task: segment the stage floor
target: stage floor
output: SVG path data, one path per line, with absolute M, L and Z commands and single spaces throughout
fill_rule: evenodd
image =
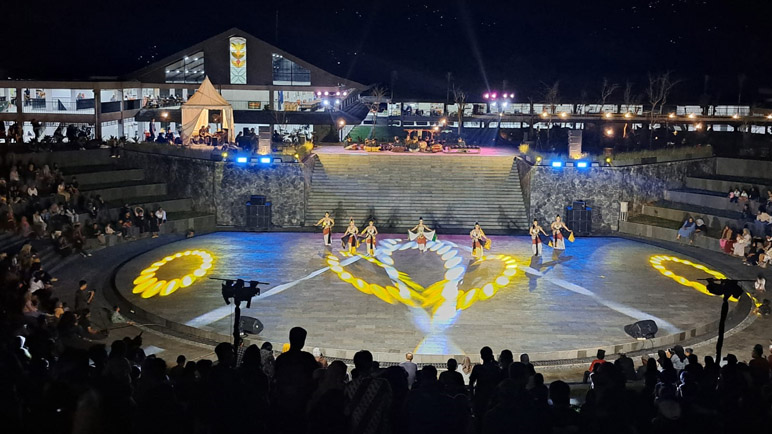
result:
M 406 350 L 428 355 L 477 354 L 482 346 L 541 354 L 611 346 L 633 341 L 622 327 L 642 319 L 655 319 L 661 329 L 658 337 L 690 330 L 716 320 L 721 300 L 699 292 L 688 282 L 711 276 L 702 268 L 671 260 L 696 260 L 647 244 L 619 238 L 578 238 L 562 254 L 544 245 L 544 257 L 532 258 L 529 237 L 492 236 L 492 248 L 481 263 L 472 261 L 468 236 L 442 236 L 429 252 L 421 253 L 401 234 L 380 236 L 376 262 L 360 256 L 349 257 L 341 252 L 340 239 L 334 236 L 332 249 L 323 247 L 321 234 L 299 233 L 248 233 L 220 232 L 172 243 L 132 259 L 117 270 L 116 289 L 133 305 L 173 322 L 228 335 L 232 326 L 232 306 L 224 306 L 219 282 L 208 277 L 241 278 L 271 282 L 242 314 L 259 318 L 266 327 L 259 338 L 273 342 L 276 349 L 286 342 L 290 327 L 303 325 L 309 332 L 308 347 L 319 347 L 331 354 L 338 350 L 351 352 L 365 348 L 374 352 L 394 354 L 397 361 Z M 194 251 L 205 251 L 213 257 L 206 275 L 168 295 L 134 293 L 135 281 L 143 270 L 156 264 L 155 278 L 168 281 L 191 274 L 207 261 Z M 651 258 L 660 255 L 668 258 L 652 265 Z M 172 260 L 176 253 L 195 252 Z

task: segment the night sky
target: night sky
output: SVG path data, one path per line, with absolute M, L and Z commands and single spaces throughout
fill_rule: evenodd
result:
M 757 89 L 772 86 L 772 44 L 770 40 L 772 2 L 764 0 L 620 0 L 558 1 L 368 0 L 314 1 L 294 0 L 272 1 L 148 1 L 83 0 L 76 2 L 52 1 L 15 1 L 3 6 L 0 40 L 4 41 L 0 73 L 14 78 L 58 79 L 118 76 L 235 26 L 329 71 L 367 83 L 379 82 L 394 87 L 395 95 L 445 96 L 447 71 L 452 73 L 454 83 L 475 95 L 487 89 L 515 90 L 520 100 L 541 95 L 542 84 L 560 80 L 562 98 L 596 100 L 602 76 L 623 85 L 627 79 L 635 82 L 635 92 L 643 92 L 647 73 L 670 70 L 681 81 L 673 97 L 697 101 L 706 89 L 709 102 L 737 102 L 740 76 L 744 76 L 743 103 L 760 102 Z M 277 10 L 279 18 L 278 42 L 275 23 Z M 622 98 L 621 89 L 612 99 Z

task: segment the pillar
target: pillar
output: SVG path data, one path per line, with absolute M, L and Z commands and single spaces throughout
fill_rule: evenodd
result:
M 94 89 L 94 107 L 95 113 L 94 117 L 95 121 L 94 128 L 94 134 L 96 139 L 102 139 L 101 116 L 101 89 Z

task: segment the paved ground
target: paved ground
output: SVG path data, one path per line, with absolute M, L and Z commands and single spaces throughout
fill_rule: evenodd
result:
M 530 353 L 534 359 L 575 358 L 577 349 L 593 354 L 598 345 L 607 347 L 633 341 L 623 330 L 623 326 L 643 319 L 655 319 L 664 334 L 676 334 L 716 320 L 721 301 L 683 285 L 653 269 L 648 259 L 653 255 L 674 254 L 659 247 L 620 238 L 580 238 L 561 256 L 553 256 L 551 248 L 545 248 L 546 258 L 536 260 L 530 256 L 530 237 L 494 237 L 488 261 L 472 264 L 465 236 L 446 236 L 441 241 L 458 243 L 423 254 L 393 236 L 381 236 L 382 251 L 393 254 L 377 256 L 385 263 L 393 260 L 395 269 L 419 284 L 416 297 L 401 300 L 397 297 L 378 297 L 374 284 L 382 288 L 395 285 L 388 268 L 357 257 L 355 262 L 340 253 L 339 245 L 330 250 L 323 249 L 318 233 L 217 233 L 165 245 L 131 260 L 117 271 L 116 284 L 122 295 L 137 307 L 171 321 L 227 335 L 232 328 L 232 307 L 224 306 L 218 281 L 203 279 L 170 295 L 145 298 L 131 292 L 141 271 L 170 254 L 199 249 L 209 251 L 215 260 L 208 276 L 239 277 L 272 282 L 243 314 L 258 317 L 266 327 L 260 338 L 283 343 L 291 326 L 301 325 L 311 331 L 309 345 L 318 346 L 333 354 L 332 350 L 357 350 L 364 347 L 399 358 L 406 350 L 429 355 L 475 354 L 483 344 L 499 351 L 504 348 Z M 184 255 L 157 270 L 157 279 L 166 281 L 189 274 L 201 264 L 201 258 Z M 476 290 L 480 297 L 467 308 L 441 301 L 428 305 L 434 282 L 442 282 L 435 293 L 455 300 L 455 294 Z M 671 271 L 690 280 L 708 277 L 707 273 L 683 264 L 669 264 Z M 449 289 L 442 283 L 455 269 L 462 277 L 458 286 Z M 335 257 L 344 275 L 328 269 L 329 256 Z M 507 261 L 516 262 L 515 276 L 505 276 Z M 495 281 L 497 292 L 488 298 L 482 289 Z M 343 280 L 345 272 L 351 274 L 350 283 Z M 365 288 L 357 290 L 357 277 Z M 683 255 L 676 255 L 684 259 L 699 260 Z
M 124 244 L 99 252 L 90 258 L 79 258 L 72 262 L 70 266 L 58 272 L 57 295 L 69 302 L 79 279 L 86 278 L 98 289 L 95 306 L 108 307 L 113 301 L 105 297 L 105 290 L 110 283 L 111 270 L 132 257 L 178 239 L 172 236 L 165 236 L 155 240 L 150 239 Z M 125 335 L 133 336 L 142 331 L 146 350 L 160 355 L 170 361 L 178 354 L 185 354 L 190 359 L 213 358 L 213 346 L 209 343 L 200 343 L 195 340 L 176 337 L 162 329 L 158 331 L 152 327 L 133 326 L 112 330 L 107 342 Z M 772 282 L 772 270 L 762 270 L 755 267 L 744 267 L 739 260 L 720 253 L 685 246 L 675 243 L 655 242 L 646 240 L 653 245 L 679 252 L 679 257 L 690 256 L 720 269 L 733 278 L 753 278 L 760 270 Z M 752 317 L 738 327 L 729 332 L 724 347 L 724 353 L 734 353 L 742 360 L 749 360 L 751 347 L 757 343 L 766 344 L 772 336 L 772 324 L 771 320 Z M 540 368 L 547 380 L 562 379 L 569 381 L 578 381 L 586 367 L 582 365 L 562 365 Z M 693 346 L 699 355 L 713 354 L 715 350 L 715 341 L 708 341 Z M 711 298 L 710 306 L 697 308 L 704 309 L 707 315 L 718 315 L 717 306 Z M 509 347 L 517 354 L 523 350 L 514 341 Z M 695 310 L 694 306 L 689 306 L 683 316 L 691 315 Z M 573 252 L 575 245 L 569 246 L 569 254 L 576 256 Z M 604 239 L 607 241 L 624 241 L 624 239 Z M 278 339 L 275 343 L 281 343 L 285 339 Z M 479 341 L 478 346 L 486 344 Z

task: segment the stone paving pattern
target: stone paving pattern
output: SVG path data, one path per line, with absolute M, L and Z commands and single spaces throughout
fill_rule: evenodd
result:
M 546 258 L 532 261 L 529 237 L 492 237 L 494 247 L 489 254 L 510 253 L 521 266 L 529 266 L 544 273 L 545 277 L 537 277 L 519 270 L 510 284 L 489 300 L 480 301 L 459 314 L 454 324 L 424 350 L 441 354 L 476 354 L 483 345 L 533 353 L 588 348 L 631 341 L 621 327 L 636 320 L 601 304 L 592 298 L 565 289 L 546 279 L 561 279 L 592 291 L 600 298 L 661 318 L 684 330 L 716 320 L 721 300 L 697 292 L 661 275 L 647 261 L 652 254 L 673 254 L 659 247 L 619 238 L 578 238 L 561 257 L 553 261 L 551 248 L 545 247 Z M 169 296 L 144 299 L 131 293 L 132 282 L 142 269 L 169 254 L 190 249 L 206 249 L 217 258 L 209 276 L 254 278 L 271 283 L 243 314 L 258 317 L 267 326 L 260 338 L 283 343 L 291 326 L 299 325 L 313 331 L 309 337 L 309 346 L 354 350 L 365 348 L 378 352 L 399 353 L 417 348 L 425 336 L 427 314 L 424 310 L 413 311 L 403 304 L 390 305 L 371 295 L 363 294 L 328 271 L 275 295 L 269 295 L 272 287 L 299 279 L 326 266 L 325 257 L 329 252 L 323 248 L 320 234 L 296 233 L 224 233 L 207 235 L 166 245 L 131 260 L 117 272 L 116 282 L 123 296 L 141 308 L 173 321 L 183 323 L 224 305 L 218 280 L 202 280 Z M 409 250 L 393 254 L 398 269 L 407 272 L 424 286 L 443 277 L 442 261 L 435 253 Z M 353 274 L 380 285 L 390 283 L 381 268 L 362 260 L 346 267 Z M 488 280 L 503 267 L 498 261 L 490 261 L 468 271 L 461 289 L 465 290 L 475 283 Z M 683 265 L 673 265 L 671 270 L 689 279 L 708 277 L 705 273 Z M 226 335 L 232 327 L 232 317 L 227 316 L 205 327 Z M 163 277 L 173 277 L 184 274 L 185 262 L 165 265 Z M 468 236 L 440 236 L 464 246 L 468 245 Z M 340 240 L 333 237 L 333 253 L 338 254 Z M 469 259 L 469 253 L 461 250 L 460 254 Z

